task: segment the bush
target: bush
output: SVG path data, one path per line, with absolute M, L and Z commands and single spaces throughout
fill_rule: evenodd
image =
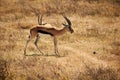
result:
M 0 80 L 6 80 L 6 79 L 8 75 L 7 66 L 7 62 L 4 60 L 0 59 Z

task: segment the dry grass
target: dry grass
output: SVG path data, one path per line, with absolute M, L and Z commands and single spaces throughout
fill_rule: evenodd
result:
M 12 4 L 11 1 L 5 0 L 1 0 L 0 7 L 0 12 L 1 18 L 0 16 L 0 21 L 12 21 L 10 20 L 14 21 L 25 17 L 26 16 L 34 16 L 34 12 L 37 15 L 39 13 L 50 15 L 53 14 L 59 14 L 68 13 L 72 15 L 73 14 L 78 14 L 80 16 L 86 16 L 90 15 L 93 16 L 97 15 L 102 16 L 106 16 L 111 17 L 116 16 L 116 17 L 120 15 L 120 10 L 119 6 L 120 4 L 119 0 L 112 0 L 114 1 L 108 0 L 77 0 L 79 1 L 75 0 L 41 0 L 43 1 L 35 0 L 13 0 Z M 10 6 L 5 6 L 8 5 Z
M 60 0 L 41 0 L 43 1 L 35 0 L 13 0 L 13 2 L 6 0 L 0 0 L 0 57 L 0 80 L 120 80 L 120 41 L 120 16 L 119 18 L 120 13 L 120 9 L 119 0 L 113 0 L 115 1 L 107 0 Z M 73 34 L 67 33 L 60 37 L 57 38 L 59 43 L 58 47 L 61 57 L 56 57 L 53 51 L 54 50 L 53 45 L 52 38 L 49 36 L 42 36 L 39 42 L 39 46 L 46 56 L 24 56 L 23 51 L 30 28 L 37 24 L 37 18 L 36 16 L 39 12 L 44 14 L 44 22 L 50 23 L 50 24 L 59 29 L 62 28 L 61 23 L 64 23 L 64 19 L 59 15 L 65 12 L 72 22 L 72 26 L 75 31 Z M 34 54 L 39 54 L 37 50 L 31 41 L 27 50 L 27 55 Z M 35 8 L 36 12 L 31 9 L 30 5 Z M 8 5 L 10 6 L 5 6 Z

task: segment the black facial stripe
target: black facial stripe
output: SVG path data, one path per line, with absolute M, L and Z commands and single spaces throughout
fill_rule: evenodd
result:
M 50 33 L 42 30 L 38 30 L 38 32 L 44 34 L 48 34 L 52 36 L 54 35 Z
M 71 26 L 70 28 L 69 26 L 69 30 L 72 30 Z

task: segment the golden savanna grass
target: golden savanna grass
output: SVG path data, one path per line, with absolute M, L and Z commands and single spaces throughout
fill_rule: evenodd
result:
M 120 0 L 8 0 L 0 0 L 0 80 L 119 80 L 120 78 Z M 65 21 L 61 14 L 66 14 L 66 16 L 70 18 L 74 32 L 73 34 L 67 33 L 57 38 L 58 40 L 58 47 L 61 57 L 56 57 L 54 51 L 53 39 L 49 36 L 45 35 L 41 37 L 38 43 L 40 48 L 45 54 L 44 56 L 37 56 L 40 54 L 37 50 L 32 40 L 28 46 L 27 51 L 27 55 L 39 54 L 32 56 L 25 56 L 23 52 L 26 41 L 29 34 L 29 30 L 39 23 L 37 21 L 37 14 L 44 14 L 43 21 L 48 23 L 46 27 L 49 27 L 49 24 L 60 30 L 63 26 L 62 27 L 61 23 L 65 23 Z

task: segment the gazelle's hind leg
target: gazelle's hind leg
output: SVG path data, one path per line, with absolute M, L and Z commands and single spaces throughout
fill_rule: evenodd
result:
M 30 41 L 30 35 L 29 35 L 25 45 L 24 51 L 24 55 L 26 55 L 26 50 L 27 46 Z
M 42 53 L 43 56 L 43 53 L 39 48 L 37 44 L 38 41 L 40 37 L 41 36 L 37 35 L 34 43 L 37 49 L 38 49 L 40 53 Z

